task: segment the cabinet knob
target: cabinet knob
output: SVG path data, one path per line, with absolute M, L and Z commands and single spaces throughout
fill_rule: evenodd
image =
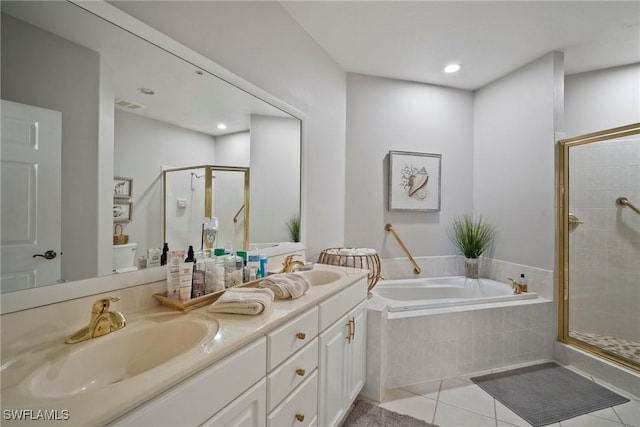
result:
M 306 369 L 299 368 L 297 369 L 296 370 L 296 374 L 300 376 L 304 376 L 306 371 L 304 370 Z
M 301 340 L 304 340 L 306 338 L 306 334 L 303 332 L 298 332 L 296 335 L 297 338 Z
M 298 413 L 296 413 L 295 417 L 297 421 L 302 422 L 303 422 L 305 417 L 304 414 Z

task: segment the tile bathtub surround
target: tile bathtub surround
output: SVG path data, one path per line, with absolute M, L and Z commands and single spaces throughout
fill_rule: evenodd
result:
M 381 259 L 381 274 L 388 280 L 404 279 L 417 277 L 422 278 L 453 276 L 464 275 L 464 257 L 455 255 L 448 256 L 416 257 L 415 260 L 422 272 L 418 275 L 413 274 L 413 267 L 407 258 L 389 258 Z M 509 283 L 508 277 L 518 279 L 523 272 L 529 283 L 529 289 L 550 300 L 555 300 L 555 292 L 553 271 L 494 259 L 480 257 L 480 275 L 502 283 Z
M 470 381 L 470 377 L 517 367 L 517 365 L 494 370 L 482 371 L 468 375 L 458 376 L 395 389 L 388 390 L 379 405 L 383 408 L 445 427 L 478 427 L 483 426 L 494 427 L 529 426 L 529 424 Z M 597 427 L 640 427 L 640 400 L 599 380 L 570 367 L 569 368 L 630 399 L 631 402 L 591 413 L 550 425 L 554 427 L 590 426 Z
M 492 308 L 453 307 L 450 312 L 424 310 L 413 312 L 416 316 L 410 317 L 388 318 L 384 311 L 368 310 L 368 321 L 367 366 L 371 366 L 362 395 L 379 401 L 385 390 L 452 376 L 542 359 L 551 359 L 553 355 L 553 344 L 556 338 L 555 306 L 553 302 L 542 299 L 517 302 Z

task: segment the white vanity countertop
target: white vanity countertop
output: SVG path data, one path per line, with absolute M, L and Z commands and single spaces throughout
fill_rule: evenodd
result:
M 294 300 L 275 300 L 269 309 L 257 316 L 211 313 L 204 307 L 186 314 L 172 311 L 159 305 L 153 309 L 131 314 L 124 313 L 127 317 L 129 327 L 133 327 L 138 320 L 162 318 L 166 321 L 168 315 L 183 319 L 190 317 L 206 321 L 213 320 L 219 322 L 219 329 L 215 336 L 208 336 L 198 345 L 161 365 L 125 380 L 66 397 L 46 398 L 33 395 L 23 381 L 31 372 L 20 372 L 20 366 L 26 363 L 36 368 L 40 365 L 32 362 L 44 348 L 50 352 L 54 346 L 61 351 L 71 346 L 63 343 L 64 336 L 51 343 L 32 346 L 35 350 L 25 356 L 16 356 L 14 364 L 18 367 L 12 368 L 12 361 L 2 360 L 2 406 L 3 414 L 2 425 L 11 425 L 13 421 L 7 419 L 5 410 L 33 410 L 32 418 L 40 410 L 57 411 L 61 419 L 68 413 L 68 419 L 59 420 L 54 424 L 75 425 L 101 425 L 113 420 L 249 343 L 322 301 L 346 288 L 367 275 L 367 270 L 336 267 L 316 264 L 314 268 L 338 271 L 342 277 L 338 280 L 327 285 L 312 286 L 301 298 Z M 25 425 L 25 421 L 15 421 L 15 425 Z M 72 344 L 79 347 L 90 342 Z M 43 421 L 33 421 L 41 426 Z M 54 375 L 55 366 L 50 366 Z M 118 330 L 109 335 L 118 334 Z

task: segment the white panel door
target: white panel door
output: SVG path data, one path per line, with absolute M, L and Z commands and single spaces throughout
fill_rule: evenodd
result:
M 62 116 L 59 112 L 1 100 L 1 139 L 1 257 L 2 261 L 1 280 L 1 292 L 20 290 L 55 283 L 60 277 L 61 180 L 61 144 Z M 43 255 L 49 251 L 49 258 L 55 251 L 56 256 L 50 259 L 34 255 Z

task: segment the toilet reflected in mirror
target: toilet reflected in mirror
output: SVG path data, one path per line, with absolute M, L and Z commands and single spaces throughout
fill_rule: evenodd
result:
M 113 245 L 113 273 L 123 273 L 137 270 L 138 269 L 135 263 L 135 258 L 137 243 L 126 243 L 128 244 Z

